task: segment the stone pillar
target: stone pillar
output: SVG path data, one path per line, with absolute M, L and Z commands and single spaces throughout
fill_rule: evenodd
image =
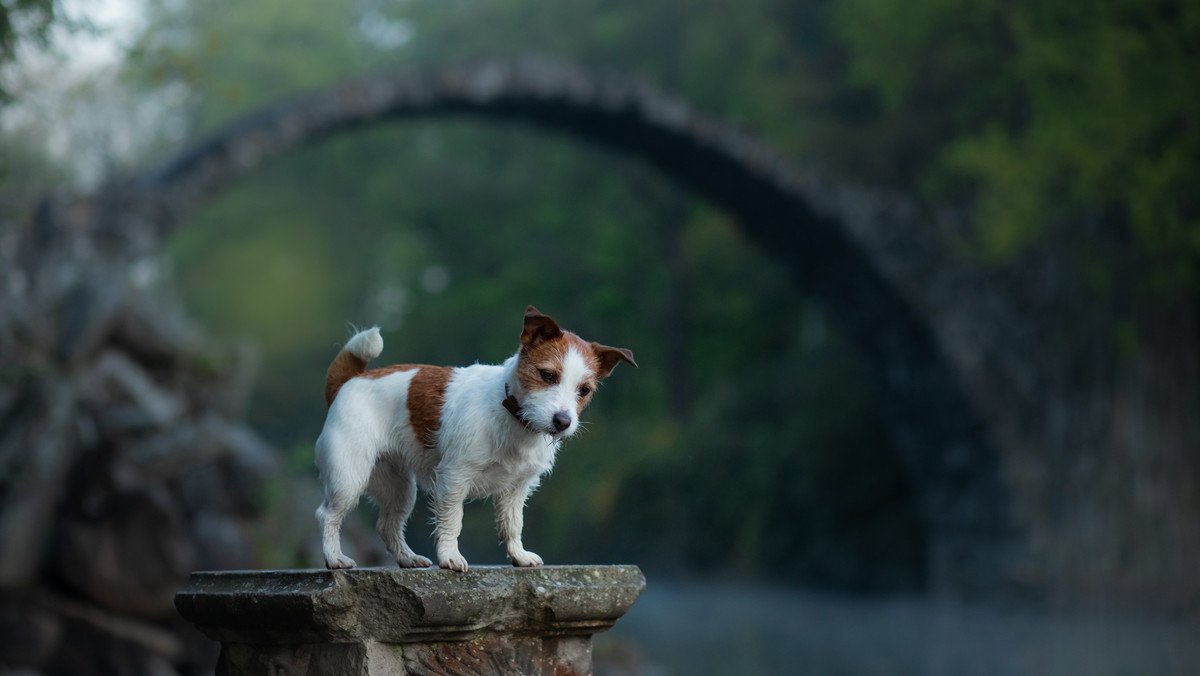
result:
M 476 567 L 463 574 L 439 569 L 413 570 L 386 568 L 338 570 L 196 572 L 174 601 L 181 615 L 222 646 L 217 676 L 371 676 L 421 674 L 552 674 L 556 676 L 591 673 L 591 635 L 608 629 L 630 608 L 644 588 L 645 580 L 637 566 L 548 566 L 536 568 Z

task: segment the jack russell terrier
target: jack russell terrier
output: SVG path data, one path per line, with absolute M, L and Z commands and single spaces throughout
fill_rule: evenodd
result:
M 501 365 L 454 367 L 405 364 L 367 370 L 367 362 L 380 354 L 384 345 L 377 326 L 354 335 L 331 363 L 326 376 L 327 420 L 315 446 L 315 459 L 325 488 L 325 499 L 315 513 L 322 529 L 324 558 L 328 569 L 351 568 L 356 564 L 340 550 L 340 523 L 366 492 L 380 507 L 376 530 L 401 568 L 428 567 L 433 562 L 414 553 L 405 540 L 405 524 L 415 504 L 417 485 L 430 494 L 435 514 L 436 554 L 440 567 L 465 572 L 469 566 L 458 547 L 464 500 L 494 497 L 498 533 L 514 566 L 539 566 L 543 559 L 522 546 L 524 502 L 551 469 L 561 441 L 579 430 L 579 417 L 600 383 L 621 360 L 637 367 L 630 350 L 604 346 L 560 329 L 553 319 L 529 305 L 525 313 L 520 350 Z

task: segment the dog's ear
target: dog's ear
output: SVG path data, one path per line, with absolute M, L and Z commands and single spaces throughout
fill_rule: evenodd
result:
M 546 341 L 560 337 L 564 334 L 553 319 L 537 310 L 534 306 L 530 305 L 526 309 L 521 339 L 522 345 L 527 348 L 532 348 Z
M 593 342 L 590 344 L 600 362 L 600 370 L 596 377 L 601 379 L 606 378 L 620 361 L 624 361 L 637 368 L 633 354 L 629 349 L 609 347 Z

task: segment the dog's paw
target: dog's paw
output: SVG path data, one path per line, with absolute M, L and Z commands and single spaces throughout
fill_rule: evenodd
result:
M 457 552 L 447 557 L 440 558 L 439 563 L 440 567 L 460 572 L 464 572 L 468 570 L 468 565 L 466 559 L 461 554 Z
M 397 564 L 402 568 L 424 568 L 432 566 L 432 561 L 428 558 L 414 554 L 407 556 L 402 556 L 397 558 Z
M 332 570 L 341 569 L 351 569 L 357 565 L 351 558 L 341 555 L 331 559 L 326 557 L 326 564 L 327 568 Z
M 525 550 L 521 550 L 509 555 L 514 566 L 519 567 L 534 567 L 543 565 L 543 561 L 541 557 L 535 553 Z

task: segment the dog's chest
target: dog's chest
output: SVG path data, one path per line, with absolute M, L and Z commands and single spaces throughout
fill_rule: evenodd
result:
M 557 444 L 542 441 L 536 445 L 515 451 L 497 454 L 489 461 L 477 467 L 471 482 L 471 498 L 478 498 L 494 495 L 523 487 L 552 468 Z

